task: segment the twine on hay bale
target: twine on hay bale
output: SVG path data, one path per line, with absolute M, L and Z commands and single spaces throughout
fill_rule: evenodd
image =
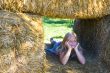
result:
M 45 61 L 44 50 L 44 46 L 43 39 L 44 41 L 43 30 L 41 21 L 41 17 L 39 16 L 30 15 L 18 13 L 14 13 L 6 11 L 0 11 L 0 73 L 36 73 L 36 72 L 40 73 L 44 72 L 45 67 L 44 66 Z

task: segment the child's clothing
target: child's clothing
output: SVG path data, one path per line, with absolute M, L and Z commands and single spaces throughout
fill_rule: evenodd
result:
M 54 54 L 57 55 L 58 50 L 61 44 L 61 42 L 52 41 L 54 42 L 51 43 L 52 47 L 53 48 L 48 48 L 46 49 L 46 53 L 50 54 Z

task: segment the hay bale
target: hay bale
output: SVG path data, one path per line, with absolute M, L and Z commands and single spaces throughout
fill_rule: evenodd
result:
M 38 72 L 39 73 L 43 73 L 44 71 L 44 64 L 45 58 L 44 53 L 43 34 L 43 30 L 41 21 L 41 17 L 36 15 L 37 16 L 31 15 L 30 15 L 19 13 L 15 13 L 4 11 L 0 11 L 0 73 L 34 73 Z
M 74 31 L 77 33 L 79 41 L 84 49 L 86 49 L 88 54 L 88 57 L 92 57 L 90 58 L 95 59 L 99 61 L 102 66 L 105 66 L 105 69 L 107 66 L 109 71 L 110 63 L 110 46 L 109 48 L 110 42 L 110 15 L 104 17 L 103 18 L 91 19 L 84 19 L 86 20 L 82 19 L 76 20 L 76 23 L 79 23 L 77 24 L 75 24 Z
M 101 52 L 99 56 L 101 57 L 102 63 L 106 64 L 108 67 L 109 69 L 110 65 L 110 25 L 109 27 L 110 23 L 110 15 L 103 17 L 102 21 L 100 22 L 101 26 L 103 23 L 103 38 L 106 38 L 102 40 L 104 41 L 103 46 L 100 51 Z
M 64 18 L 93 18 L 100 17 L 110 14 L 110 0 L 0 0 L 0 9 L 4 9 L 14 11 L 30 12 L 32 13 L 39 14 L 44 16 Z

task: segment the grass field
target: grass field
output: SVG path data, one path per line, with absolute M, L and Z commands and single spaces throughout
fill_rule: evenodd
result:
M 48 40 L 52 37 L 57 41 L 63 40 L 62 39 L 67 32 L 71 32 L 72 30 L 73 20 L 67 19 L 56 19 L 44 17 L 43 20 L 44 33 L 45 39 L 44 37 L 45 40 L 44 41 L 45 43 L 49 43 L 50 41 Z

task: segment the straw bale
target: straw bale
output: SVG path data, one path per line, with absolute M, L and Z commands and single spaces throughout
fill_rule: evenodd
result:
M 44 64 L 45 62 L 44 49 L 43 38 L 44 40 L 43 31 L 41 20 L 41 17 L 36 15 L 32 15 L 19 13 L 15 13 L 6 11 L 0 11 L 0 73 L 37 73 L 43 73 L 45 68 Z
M 14 11 L 28 12 L 38 14 L 45 16 L 61 18 L 87 18 L 85 19 L 90 18 L 95 18 L 104 16 L 110 14 L 110 0 L 0 0 L 0 9 L 4 9 Z
M 74 29 L 74 30 L 77 34 L 78 35 L 78 39 L 82 47 L 88 51 L 86 52 L 90 58 L 91 57 L 93 59 L 97 59 L 97 61 L 99 61 L 101 65 L 106 67 L 104 68 L 108 68 L 109 71 L 110 63 L 110 46 L 109 48 L 110 42 L 110 15 L 104 17 L 103 18 L 91 19 L 80 19 L 75 21 L 75 25 L 73 29 Z

